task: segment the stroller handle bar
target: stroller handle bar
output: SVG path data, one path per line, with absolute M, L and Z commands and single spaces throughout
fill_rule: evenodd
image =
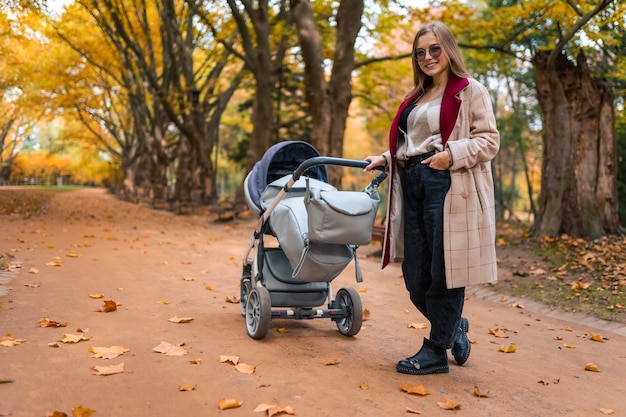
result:
M 291 178 L 283 187 L 267 209 L 263 213 L 263 214 L 259 219 L 256 231 L 260 232 L 262 224 L 268 221 L 271 213 L 285 195 L 302 175 L 309 169 L 315 166 L 322 165 L 332 165 L 359 168 L 364 168 L 369 165 L 369 162 L 364 160 L 355 160 L 333 157 L 328 157 L 320 156 L 316 157 L 310 158 L 301 163 L 294 172 Z M 377 167 L 374 169 L 383 171 L 376 177 L 372 181 L 371 185 L 376 187 L 388 176 L 384 171 L 384 167 Z
M 298 168 L 294 171 L 292 179 L 296 181 L 309 169 L 315 166 L 322 165 L 330 165 L 351 167 L 358 168 L 364 168 L 368 166 L 370 162 L 363 160 L 356 160 L 333 157 L 319 156 L 321 157 L 316 157 L 310 158 L 301 163 Z

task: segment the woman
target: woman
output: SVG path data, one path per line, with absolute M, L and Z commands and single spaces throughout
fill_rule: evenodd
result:
M 388 151 L 381 155 L 364 158 L 370 163 L 365 170 L 385 165 L 390 174 L 390 180 L 386 230 L 383 247 L 382 268 L 390 262 L 401 262 L 404 280 L 412 302 L 431 324 L 430 335 L 416 354 L 397 363 L 397 372 L 420 375 L 449 372 L 447 349 L 452 349 L 453 357 L 460 366 L 466 362 L 470 354 L 469 323 L 462 315 L 466 286 L 495 281 L 497 277 L 495 246 L 495 217 L 493 181 L 490 162 L 499 150 L 499 136 L 489 94 L 484 86 L 470 77 L 453 34 L 443 23 L 434 22 L 424 26 L 416 35 L 413 45 L 413 60 L 414 86 L 400 106 L 391 126 Z

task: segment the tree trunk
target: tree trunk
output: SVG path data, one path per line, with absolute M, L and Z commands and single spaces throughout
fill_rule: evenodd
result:
M 564 54 L 559 54 L 552 64 L 548 52 L 540 52 L 533 58 L 539 101 L 543 109 L 545 133 L 541 191 L 539 212 L 532 229 L 533 237 L 556 236 L 564 233 L 574 237 L 593 239 L 608 233 L 621 233 L 618 219 L 617 202 L 616 142 L 614 130 L 613 95 L 608 83 L 592 78 L 582 53 L 578 55 L 577 63 L 571 62 Z
M 354 57 L 354 45 L 360 28 L 364 4 L 363 0 L 341 0 L 336 16 L 337 25 L 336 32 L 336 41 L 330 82 L 326 82 L 323 61 L 321 39 L 311 4 L 309 0 L 291 0 L 290 4 L 293 18 L 298 29 L 298 36 L 305 64 L 306 96 L 312 115 L 312 133 L 311 142 L 323 156 L 342 157 L 344 136 L 349 106 L 352 99 L 352 72 L 355 66 Z M 329 171 L 329 181 L 334 184 L 340 182 L 342 170 L 332 167 Z

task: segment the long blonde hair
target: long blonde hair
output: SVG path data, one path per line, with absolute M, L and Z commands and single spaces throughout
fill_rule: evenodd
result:
M 454 36 L 448 27 L 439 21 L 435 21 L 424 25 L 416 34 L 413 44 L 412 63 L 414 79 L 414 87 L 410 92 L 407 97 L 412 95 L 425 93 L 426 89 L 433 83 L 432 77 L 426 75 L 421 69 L 415 55 L 415 52 L 419 38 L 427 33 L 433 33 L 442 48 L 442 52 L 448 57 L 450 72 L 459 77 L 471 77 L 466 67 L 459 47 Z

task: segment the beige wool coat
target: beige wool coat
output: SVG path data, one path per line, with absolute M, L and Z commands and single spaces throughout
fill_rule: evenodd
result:
M 451 153 L 453 163 L 450 169 L 451 185 L 444 203 L 444 251 L 447 288 L 456 288 L 498 280 L 495 244 L 495 217 L 494 186 L 490 162 L 496 155 L 499 149 L 500 139 L 490 97 L 486 88 L 476 80 L 451 76 L 445 91 L 441 106 L 440 127 L 444 145 Z M 389 152 L 385 153 L 390 179 L 386 229 L 383 247 L 382 268 L 391 262 L 402 262 L 404 255 L 403 210 L 403 195 L 400 178 L 402 167 L 398 165 L 395 157 L 397 148 L 400 115 L 406 106 L 418 97 L 408 97 L 401 105 L 390 130 Z

